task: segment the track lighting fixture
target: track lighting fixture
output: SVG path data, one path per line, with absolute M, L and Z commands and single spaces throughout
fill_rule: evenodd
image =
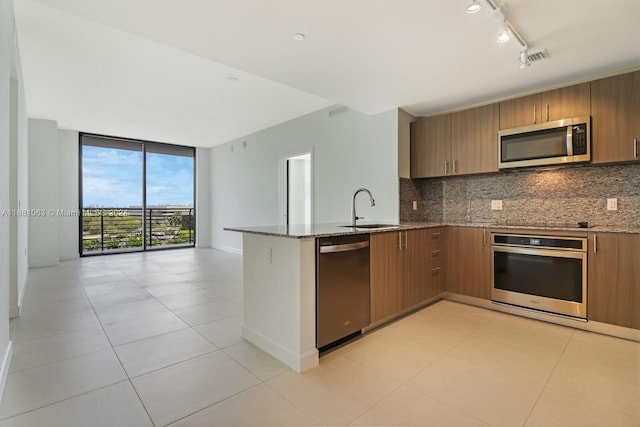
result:
M 497 37 L 497 42 L 501 43 L 505 43 L 510 40 L 512 36 L 521 48 L 519 59 L 519 65 L 521 69 L 530 67 L 532 61 L 536 61 L 548 57 L 548 53 L 543 49 L 532 54 L 529 53 L 529 45 L 508 20 L 506 16 L 506 6 L 504 5 L 499 7 L 496 3 L 496 0 L 482 0 L 485 3 L 489 6 L 491 15 L 500 23 L 500 31 Z M 467 13 L 475 13 L 481 9 L 481 0 L 471 0 L 467 4 Z
M 498 36 L 497 37 L 497 41 L 500 43 L 506 43 L 510 38 L 509 27 L 505 20 L 503 21 L 500 27 L 500 31 Z
M 481 8 L 481 6 L 478 0 L 470 0 L 468 3 L 466 10 L 467 13 L 472 14 L 478 12 Z
M 528 47 L 524 46 L 520 53 L 519 64 L 520 69 L 524 69 L 530 67 L 531 63 L 530 59 L 529 58 L 529 53 L 527 48 Z

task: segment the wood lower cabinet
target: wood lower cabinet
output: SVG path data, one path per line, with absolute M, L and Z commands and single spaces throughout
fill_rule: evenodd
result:
M 591 83 L 592 120 L 592 163 L 599 163 L 640 161 L 640 100 L 640 71 L 595 81 Z
M 447 228 L 446 245 L 446 273 L 445 278 L 446 282 L 445 291 L 489 300 L 491 296 L 491 266 L 490 233 L 486 228 L 466 227 L 455 227 L 451 226 Z
M 370 235 L 370 295 L 371 309 L 370 314 L 372 323 L 388 317 L 402 310 L 403 302 L 403 293 L 401 285 L 404 274 L 404 258 L 400 242 L 403 232 L 395 232 L 391 233 L 378 233 Z
M 571 86 L 500 102 L 500 129 L 507 129 L 574 117 L 587 116 L 591 114 L 591 88 L 589 82 Z
M 444 292 L 444 264 L 443 266 L 444 250 L 443 246 L 446 238 L 445 228 L 436 228 L 427 230 L 427 240 L 428 246 L 427 250 L 426 271 L 427 279 L 422 301 L 436 297 Z
M 591 233 L 589 241 L 588 268 L 587 319 L 591 320 L 640 330 L 640 234 L 604 233 Z
M 443 229 L 423 229 L 371 234 L 370 239 L 370 272 L 371 294 L 371 323 L 376 322 L 390 317 L 419 304 L 442 293 L 442 282 L 440 278 L 439 270 L 433 271 L 433 268 L 440 266 L 441 251 L 434 254 L 433 250 L 440 250 Z M 437 280 L 433 279 L 435 275 Z

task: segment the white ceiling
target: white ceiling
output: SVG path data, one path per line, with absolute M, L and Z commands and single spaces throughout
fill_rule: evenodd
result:
M 14 0 L 29 116 L 57 120 L 61 128 L 206 147 L 219 144 L 334 104 L 341 104 L 372 115 L 398 106 L 416 115 L 432 114 L 544 88 L 574 82 L 640 66 L 637 25 L 640 14 L 640 0 L 498 0 L 507 7 L 507 16 L 533 49 L 546 48 L 551 57 L 524 70 L 518 68 L 519 45 L 514 41 L 501 45 L 495 42 L 498 24 L 486 7 L 475 15 L 465 13 L 465 0 Z M 298 31 L 307 35 L 304 41 L 294 41 L 292 35 Z

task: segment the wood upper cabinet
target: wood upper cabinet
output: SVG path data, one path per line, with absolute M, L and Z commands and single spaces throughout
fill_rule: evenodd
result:
M 598 163 L 640 161 L 640 71 L 595 81 L 591 83 L 592 120 L 592 163 Z
M 588 320 L 596 321 L 631 328 L 640 329 L 640 262 L 640 234 L 606 233 L 591 233 L 589 241 L 588 268 L 587 316 Z
M 411 156 L 411 178 L 418 178 L 435 177 L 447 175 L 447 162 L 450 156 L 451 125 L 450 121 L 452 117 L 448 114 L 445 115 L 426 117 L 421 118 L 412 124 Z
M 486 228 L 464 227 L 448 227 L 446 242 L 446 259 L 445 291 L 489 300 L 491 292 L 491 268 L 490 233 Z
M 497 103 L 485 106 L 444 115 L 421 118 L 413 124 L 411 147 L 411 178 L 439 177 L 452 175 L 497 172 L 497 136 L 499 117 L 499 108 Z
M 557 120 L 574 117 L 591 115 L 591 87 L 589 82 L 580 84 L 522 97 L 500 103 L 500 129 L 506 129 Z
M 497 136 L 499 124 L 499 104 L 489 105 L 453 113 L 451 117 L 451 174 L 468 174 L 492 172 L 498 172 L 497 151 Z

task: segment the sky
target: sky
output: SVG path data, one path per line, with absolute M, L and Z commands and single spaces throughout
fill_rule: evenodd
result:
M 141 206 L 142 202 L 142 153 L 138 151 L 132 151 L 90 146 L 82 146 L 82 169 L 83 207 L 118 207 Z M 147 206 L 176 205 L 193 206 L 193 188 L 194 184 L 193 167 L 193 158 L 153 153 L 147 153 Z

